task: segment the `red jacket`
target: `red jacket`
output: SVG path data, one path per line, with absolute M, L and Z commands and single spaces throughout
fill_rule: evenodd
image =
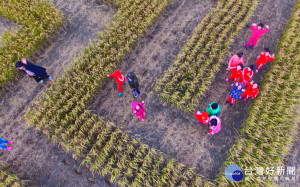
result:
M 232 74 L 230 76 L 231 80 L 232 78 L 239 79 L 237 78 L 242 78 L 243 72 L 242 74 L 242 70 L 239 70 L 238 72 L 237 68 L 232 68 L 231 72 L 232 70 Z
M 122 74 L 121 73 L 118 69 L 116 70 L 111 74 L 110 73 L 109 77 L 114 77 L 118 85 L 119 84 L 123 84 L 125 81 L 125 76 Z
M 247 95 L 253 98 L 254 99 L 257 95 L 259 91 L 258 88 L 254 88 L 253 90 L 252 86 L 254 86 L 250 83 L 252 82 L 248 82 L 247 87 L 245 91 L 245 95 Z
M 242 73 L 241 82 L 248 82 L 253 76 L 253 71 L 250 67 L 246 67 L 243 71 Z
M 265 51 L 263 52 L 261 52 L 259 57 L 257 58 L 256 63 L 257 65 L 262 64 L 264 64 L 268 62 L 269 60 L 272 61 L 274 60 L 274 57 L 271 57 L 271 55 L 266 56 Z
M 194 115 L 200 123 L 203 123 L 208 124 L 209 123 L 208 119 L 209 115 L 208 117 L 208 112 L 204 111 L 206 112 L 198 113 L 197 111 Z

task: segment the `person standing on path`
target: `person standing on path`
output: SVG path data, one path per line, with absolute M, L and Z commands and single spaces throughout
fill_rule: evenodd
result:
M 234 82 L 236 82 L 240 79 L 242 79 L 243 71 L 243 66 L 244 65 L 240 64 L 238 65 L 236 66 L 238 67 L 232 68 L 231 72 L 232 72 L 230 76 L 227 78 L 226 77 L 226 81 L 229 81 L 229 79 L 234 79 Z
M 270 26 L 266 25 L 266 29 L 264 29 L 264 24 L 260 23 L 258 25 L 254 23 L 253 23 L 250 28 L 252 30 L 253 30 L 252 34 L 249 40 L 244 46 L 246 50 L 248 49 L 248 45 L 250 45 L 250 48 L 253 48 L 256 44 L 259 39 L 263 33 L 267 33 L 269 31 L 269 27 Z
M 7 150 L 9 150 L 13 147 L 7 146 L 4 144 L 11 144 L 14 142 L 10 141 L 9 141 L 0 137 L 0 148 Z
M 122 85 L 125 84 L 125 76 L 119 71 L 121 70 L 116 69 L 118 70 L 115 70 L 112 74 L 106 75 L 109 77 L 114 77 L 116 82 L 117 82 L 118 86 L 118 96 L 120 97 L 122 94 Z
M 244 66 L 243 52 L 240 52 L 236 54 L 231 57 L 229 61 L 228 66 L 226 73 L 230 73 L 228 72 L 230 71 L 234 68 L 235 68 L 240 64 L 242 64 Z
M 142 121 L 143 123 L 144 121 L 143 117 L 146 116 L 145 110 L 143 106 L 144 105 L 144 101 L 143 101 L 140 103 L 136 101 L 134 101 L 132 102 L 133 114 L 135 114 L 138 118 L 138 119 Z
M 219 116 L 220 110 L 220 106 L 215 102 L 213 102 L 209 104 L 209 106 L 206 110 L 207 113 L 208 111 L 208 116 L 213 116 L 214 115 Z
M 140 95 L 139 86 L 138 80 L 136 76 L 133 72 L 129 72 L 127 75 L 128 82 L 130 87 L 134 90 L 131 91 L 136 94 L 133 96 L 138 97 Z
M 51 82 L 52 78 L 51 76 L 47 74 L 46 69 L 40 66 L 33 64 L 25 59 L 26 58 L 22 58 L 20 62 L 19 60 L 16 64 L 16 68 L 20 71 L 26 74 L 30 77 L 34 78 L 36 82 L 44 83 L 44 80 L 48 78 Z
M 208 124 L 209 122 L 208 117 L 209 119 L 208 112 L 206 111 L 201 113 L 200 111 L 196 112 L 194 115 L 197 119 L 197 123 L 200 124 L 198 123 Z
M 256 65 L 257 65 L 256 69 L 256 73 L 258 72 L 260 68 L 270 60 L 271 61 L 273 61 L 275 56 L 275 54 L 270 54 L 270 52 L 269 48 L 265 48 L 263 52 L 262 51 L 258 57 L 257 56 Z
M 250 97 L 254 98 L 252 99 L 256 98 L 257 94 L 259 93 L 258 84 L 256 83 L 253 82 L 255 81 L 251 81 L 250 83 L 249 81 L 245 90 L 246 91 L 242 93 L 240 97 L 241 100 L 244 96 L 244 100 L 246 103 L 246 100 Z
M 255 68 L 255 66 L 253 65 L 251 65 L 245 68 L 244 69 L 242 73 L 241 81 L 244 85 L 245 87 L 246 85 L 249 81 L 250 81 L 253 76 L 253 72 Z
M 213 135 L 217 133 L 221 130 L 221 119 L 219 117 L 215 116 L 211 116 L 210 118 L 209 116 L 209 130 L 208 135 Z
M 229 94 L 226 103 L 229 103 L 230 102 L 231 107 L 235 102 L 235 100 L 239 98 L 243 92 L 244 91 L 243 88 L 244 87 L 242 83 L 241 83 L 235 82 L 237 83 L 232 84 L 232 89 Z

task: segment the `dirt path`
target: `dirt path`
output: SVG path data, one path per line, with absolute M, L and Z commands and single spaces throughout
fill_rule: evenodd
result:
M 139 101 L 144 100 L 147 114 L 145 122 L 138 122 L 137 118 L 132 115 L 131 103 L 134 99 L 130 88 L 126 84 L 122 98 L 117 98 L 117 87 L 112 78 L 100 89 L 98 94 L 91 100 L 90 109 L 94 112 L 104 117 L 105 120 L 111 120 L 119 125 L 123 124 L 125 129 L 129 130 L 134 134 L 138 134 L 144 142 L 164 152 L 167 156 L 176 158 L 187 165 L 195 167 L 197 172 L 210 179 L 214 179 L 222 166 L 227 154 L 227 151 L 231 146 L 246 116 L 251 100 L 246 103 L 239 101 L 232 107 L 225 105 L 226 98 L 230 90 L 230 84 L 225 81 L 226 76 L 225 71 L 228 60 L 231 55 L 243 49 L 243 45 L 250 36 L 251 32 L 249 28 L 252 22 L 264 22 L 270 25 L 270 32 L 262 37 L 256 48 L 252 50 L 244 51 L 246 61 L 246 65 L 254 64 L 256 56 L 263 50 L 263 46 L 268 46 L 274 50 L 277 42 L 279 40 L 291 13 L 291 8 L 294 6 L 295 0 L 289 0 L 285 1 L 277 0 L 261 0 L 247 26 L 241 30 L 233 43 L 230 47 L 230 52 L 224 59 L 221 67 L 221 71 L 217 73 L 215 81 L 206 95 L 208 96 L 202 98 L 198 109 L 203 111 L 207 108 L 208 104 L 214 101 L 220 103 L 221 108 L 222 130 L 217 135 L 211 136 L 207 136 L 208 126 L 197 125 L 192 113 L 186 114 L 172 106 L 165 106 L 152 90 L 157 79 L 172 63 L 197 24 L 209 9 L 215 5 L 213 1 L 208 0 L 204 1 L 188 0 L 179 1 L 174 0 L 173 5 L 153 26 L 141 40 L 136 44 L 134 49 L 118 67 L 124 74 L 130 71 L 134 71 L 138 76 L 141 88 L 141 97 L 138 98 Z M 263 77 L 270 65 L 270 63 L 262 68 L 259 74 L 255 74 L 255 81 L 261 81 Z
M 23 77 L 3 95 L 1 96 L 0 103 L 1 108 L 0 115 L 0 137 L 9 139 L 15 142 L 11 151 L 0 151 L 1 161 L 9 164 L 13 172 L 18 174 L 21 178 L 30 180 L 30 186 L 34 185 L 43 186 L 90 186 L 94 184 L 96 186 L 103 186 L 107 185 L 105 181 L 99 177 L 95 179 L 84 167 L 78 170 L 79 164 L 74 162 L 74 160 L 60 148 L 50 143 L 47 138 L 40 132 L 35 132 L 33 127 L 28 127 L 23 120 L 18 118 L 26 107 L 38 94 L 44 90 L 45 85 L 40 85 L 25 77 Z M 97 39 L 97 32 L 104 29 L 105 24 L 109 23 L 112 16 L 116 11 L 112 9 L 109 5 L 102 4 L 98 5 L 90 3 L 86 4 L 82 1 L 64 0 L 52 0 L 56 7 L 60 8 L 66 17 L 70 17 L 71 21 L 66 30 L 66 32 L 57 37 L 51 46 L 47 48 L 35 63 L 46 67 L 48 72 L 55 78 L 61 74 L 62 68 L 80 52 L 84 47 L 88 45 L 89 41 Z M 88 181 L 89 177 L 96 181 Z

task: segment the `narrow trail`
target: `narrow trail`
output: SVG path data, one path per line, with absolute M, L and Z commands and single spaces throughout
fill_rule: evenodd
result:
M 285 29 L 285 26 L 296 1 L 292 0 L 285 1 L 275 0 L 260 1 L 252 17 L 247 21 L 247 26 L 243 28 L 235 38 L 234 42 L 229 46 L 229 52 L 223 59 L 221 67 L 221 71 L 216 74 L 216 78 L 205 97 L 201 98 L 198 109 L 202 111 L 206 109 L 209 103 L 214 101 L 220 103 L 221 108 L 222 128 L 220 132 L 213 136 L 207 136 L 208 127 L 203 125 L 197 125 L 192 113 L 185 113 L 167 104 L 163 103 L 153 91 L 155 83 L 158 78 L 173 62 L 195 27 L 208 11 L 215 6 L 214 1 L 205 1 L 187 0 L 179 1 L 173 0 L 171 8 L 153 25 L 139 42 L 135 46 L 131 52 L 118 67 L 122 73 L 126 74 L 130 71 L 134 71 L 139 79 L 141 90 L 141 96 L 137 99 L 138 101 L 145 100 L 145 106 L 147 115 L 143 123 L 138 121 L 136 117 L 132 113 L 131 102 L 136 99 L 134 98 L 130 88 L 126 84 L 122 98 L 117 98 L 117 86 L 112 79 L 108 79 L 108 83 L 99 89 L 99 93 L 90 101 L 90 110 L 97 114 L 103 116 L 105 120 L 111 120 L 118 125 L 124 125 L 125 130 L 130 130 L 132 134 L 140 135 L 141 139 L 146 143 L 162 151 L 169 157 L 174 157 L 187 165 L 195 167 L 197 172 L 211 180 L 214 179 L 219 172 L 226 158 L 227 152 L 234 142 L 236 136 L 247 114 L 251 101 L 245 103 L 239 100 L 233 107 L 224 104 L 230 89 L 230 83 L 225 82 L 226 75 L 225 70 L 229 59 L 232 54 L 243 51 L 246 65 L 254 64 L 256 56 L 267 46 L 274 50 L 278 41 Z M 251 33 L 250 26 L 252 22 L 263 22 L 270 25 L 270 31 L 262 37 L 254 49 L 246 51 L 243 49 L 243 45 L 250 37 Z M 254 75 L 254 80 L 260 82 L 271 64 L 269 63 L 263 67 L 259 73 Z
M 47 82 L 46 85 L 38 84 L 24 76 L 19 80 L 7 91 L 1 96 L 0 101 L 1 110 L 0 113 L 0 137 L 14 141 L 13 149 L 9 151 L 1 151 L 0 154 L 1 161 L 8 164 L 12 171 L 25 180 L 30 180 L 29 185 L 46 186 L 106 186 L 108 185 L 103 178 L 95 177 L 85 168 L 79 168 L 79 164 L 75 162 L 69 154 L 64 152 L 61 148 L 51 143 L 45 135 L 40 132 L 36 132 L 33 127 L 28 127 L 20 116 L 29 103 L 51 83 Z M 110 6 L 106 4 L 95 4 L 90 2 L 67 0 L 52 0 L 56 7 L 60 9 L 66 18 L 67 16 L 71 20 L 64 32 L 54 38 L 53 43 L 33 62 L 46 68 L 48 72 L 53 78 L 57 77 L 62 73 L 63 69 L 84 47 L 88 45 L 89 41 L 97 39 L 97 32 L 105 29 L 105 24 L 108 24 L 116 11 Z

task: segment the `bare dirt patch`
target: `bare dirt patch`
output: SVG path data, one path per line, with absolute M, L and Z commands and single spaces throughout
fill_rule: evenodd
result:
M 50 84 L 49 82 L 45 85 L 38 84 L 24 76 L 1 95 L 0 104 L 1 108 L 0 115 L 0 137 L 6 138 L 14 141 L 13 149 L 9 151 L 0 151 L 1 161 L 8 164 L 12 172 L 16 173 L 23 179 L 30 180 L 29 185 L 34 186 L 106 186 L 107 184 L 103 178 L 98 177 L 94 177 L 84 168 L 79 168 L 79 164 L 72 159 L 70 155 L 65 153 L 62 149 L 57 146 L 50 143 L 47 138 L 40 132 L 35 132 L 33 127 L 28 127 L 20 117 L 23 111 L 34 98 Z M 109 23 L 116 10 L 107 4 L 95 4 L 91 2 L 67 0 L 52 0 L 57 8 L 61 9 L 65 16 L 70 18 L 71 22 L 67 26 L 64 32 L 56 36 L 51 46 L 44 50 L 41 55 L 34 63 L 44 66 L 53 78 L 60 76 L 62 70 L 84 47 L 88 45 L 89 41 L 97 39 L 97 32 L 105 29 L 105 24 Z
M 256 56 L 267 46 L 274 50 L 279 39 L 284 31 L 287 22 L 294 6 L 296 0 L 286 0 L 288 1 L 275 0 L 259 1 L 259 4 L 254 12 L 254 16 L 248 20 L 247 26 L 243 28 L 230 46 L 229 53 L 225 56 L 221 67 L 221 71 L 216 74 L 216 78 L 205 97 L 200 99 L 199 110 L 205 110 L 209 103 L 214 101 L 220 103 L 221 107 L 222 129 L 217 135 L 211 136 L 207 136 L 208 126 L 197 125 L 192 113 L 185 113 L 171 106 L 164 104 L 152 90 L 158 77 L 170 66 L 183 46 L 197 24 L 211 8 L 215 6 L 215 1 L 206 1 L 186 0 L 180 1 L 174 0 L 169 8 L 149 30 L 122 62 L 117 66 L 125 75 L 130 71 L 134 71 L 139 79 L 141 90 L 141 95 L 138 100 L 145 100 L 145 106 L 147 115 L 143 123 L 138 121 L 136 117 L 132 113 L 131 102 L 135 99 L 129 87 L 125 86 L 124 92 L 122 98 L 117 98 L 117 86 L 112 79 L 108 80 L 106 85 L 99 89 L 99 93 L 90 101 L 90 109 L 94 112 L 104 117 L 105 120 L 111 120 L 118 125 L 124 125 L 125 129 L 130 130 L 132 134 L 138 134 L 144 142 L 164 152 L 169 157 L 174 157 L 187 165 L 195 167 L 197 172 L 213 180 L 219 172 L 226 158 L 227 152 L 234 142 L 236 136 L 246 116 L 251 100 L 246 103 L 239 101 L 232 107 L 225 105 L 226 98 L 230 90 L 230 84 L 225 81 L 226 76 L 225 71 L 228 60 L 232 54 L 243 51 L 246 65 L 254 64 Z M 270 25 L 270 31 L 262 37 L 254 49 L 246 51 L 243 50 L 243 45 L 249 38 L 251 34 L 250 26 L 252 22 L 263 22 Z M 270 66 L 270 62 L 262 68 L 258 74 L 255 74 L 254 80 L 260 82 Z

